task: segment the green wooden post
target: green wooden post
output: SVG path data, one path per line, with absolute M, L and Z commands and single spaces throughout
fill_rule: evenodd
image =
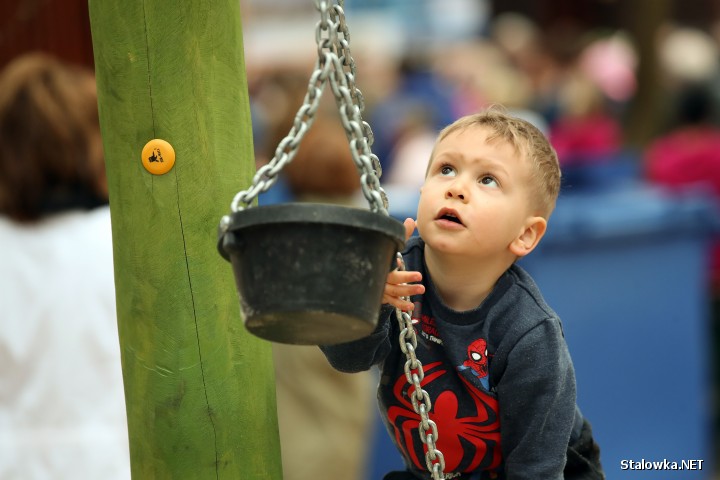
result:
M 240 320 L 239 304 L 230 266 L 216 251 L 216 228 L 236 192 L 248 186 L 254 170 L 248 95 L 238 0 L 189 1 L 89 0 L 101 122 L 110 192 L 118 317 L 128 418 L 133 479 L 282 479 L 270 344 L 247 334 Z M 141 150 L 153 138 L 165 139 L 174 147 L 177 158 L 174 168 L 164 175 L 150 175 L 141 164 Z

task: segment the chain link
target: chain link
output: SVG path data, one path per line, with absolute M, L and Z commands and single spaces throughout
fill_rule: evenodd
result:
M 370 151 L 374 136 L 368 123 L 363 121 L 364 97 L 355 84 L 356 66 L 350 51 L 350 35 L 343 9 L 344 0 L 314 0 L 320 15 L 320 21 L 316 24 L 315 37 L 318 55 L 303 103 L 296 115 L 289 133 L 279 144 L 271 161 L 258 169 L 249 188 L 236 194 L 231 204 L 232 211 L 236 212 L 248 207 L 260 193 L 267 191 L 277 180 L 279 172 L 294 158 L 302 140 L 314 121 L 322 93 L 329 80 L 344 130 L 348 139 L 353 161 L 360 174 L 361 189 L 372 211 L 388 215 L 388 199 L 378 180 L 382 174 L 379 159 Z
M 417 339 L 410 315 L 396 308 L 395 312 L 401 333 L 399 337 L 400 347 L 406 358 L 404 369 L 407 380 L 411 387 L 408 392 L 414 410 L 420 417 L 418 428 L 420 438 L 427 448 L 425 456 L 426 465 L 432 476 L 433 480 L 445 480 L 444 472 L 445 466 L 444 456 L 437 448 L 438 431 L 436 423 L 430 419 L 431 401 L 429 395 L 422 387 L 421 383 L 424 377 L 424 372 L 421 361 L 416 358 L 415 351 L 417 344 Z M 404 264 L 401 253 L 397 252 L 398 270 L 404 270 Z M 406 296 L 404 300 L 409 300 Z

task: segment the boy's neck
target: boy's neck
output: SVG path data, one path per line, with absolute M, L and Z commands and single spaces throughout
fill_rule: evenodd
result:
M 464 256 L 447 255 L 436 252 L 426 244 L 424 248 L 426 266 L 435 287 L 443 302 L 452 309 L 458 311 L 466 311 L 478 307 L 490 293 L 500 277 L 512 264 L 500 259 L 481 264 L 470 261 Z

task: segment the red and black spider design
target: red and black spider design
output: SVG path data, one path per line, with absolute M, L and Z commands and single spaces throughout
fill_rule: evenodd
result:
M 438 432 L 437 448 L 443 453 L 446 472 L 471 472 L 480 469 L 493 470 L 501 464 L 500 437 L 500 428 L 497 399 L 475 387 L 461 375 L 457 375 L 464 386 L 464 392 L 459 392 L 461 398 L 472 400 L 460 405 L 456 392 L 449 390 L 443 391 L 433 399 L 433 405 L 428 417 L 437 424 Z M 414 386 L 410 385 L 403 374 L 395 383 L 393 393 L 400 406 L 391 406 L 388 410 L 388 419 L 393 428 L 397 442 L 406 457 L 410 459 L 417 468 L 426 469 L 424 458 L 427 448 L 420 440 L 418 429 L 420 417 L 413 409 L 410 399 L 414 392 Z M 422 389 L 429 390 L 425 387 L 448 373 L 439 361 L 424 366 L 425 376 L 421 383 Z

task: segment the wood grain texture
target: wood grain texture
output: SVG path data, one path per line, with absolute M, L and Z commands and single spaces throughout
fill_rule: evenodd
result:
M 255 169 L 238 0 L 155 2 L 137 0 L 89 0 L 101 122 L 110 193 L 118 318 L 129 427 L 133 479 L 221 478 L 282 479 L 270 344 L 247 334 L 242 325 L 238 299 L 230 266 L 216 251 L 216 229 L 234 194 L 248 185 Z M 143 169 L 140 154 L 145 143 L 156 137 L 172 143 L 176 154 L 175 167 L 166 175 L 154 176 Z

